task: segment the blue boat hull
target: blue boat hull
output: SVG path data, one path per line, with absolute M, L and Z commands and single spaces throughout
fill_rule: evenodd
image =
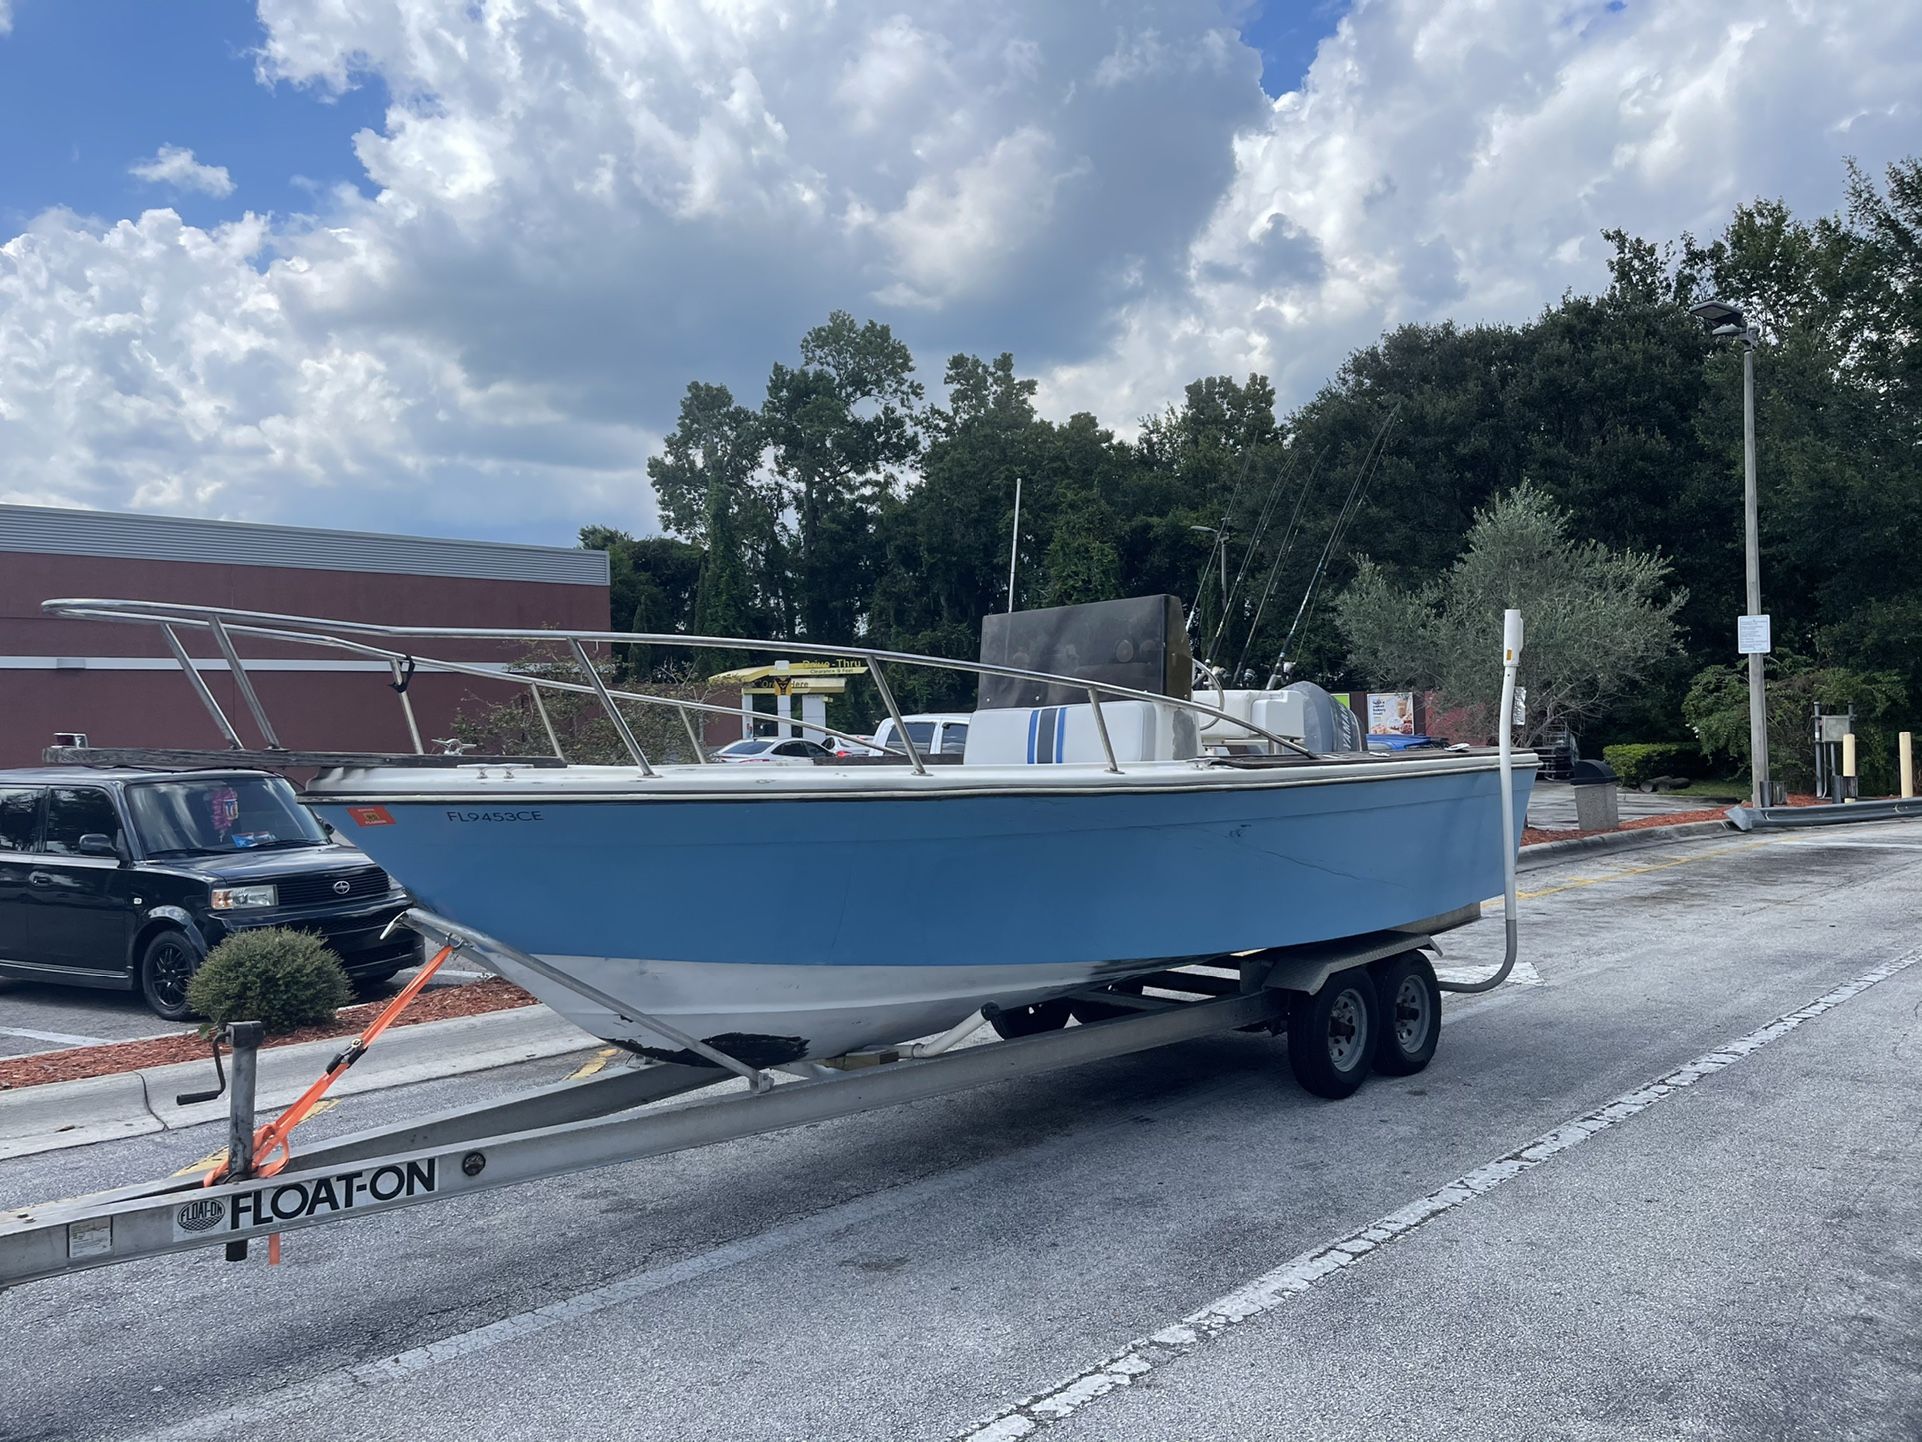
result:
M 777 1061 L 896 1042 L 950 1025 L 987 1000 L 1010 1006 L 1186 959 L 1318 941 L 1411 925 L 1501 892 L 1499 777 L 1493 769 L 1408 769 L 1372 779 L 1292 782 L 1252 772 L 1244 784 L 1128 789 L 1122 786 L 911 796 L 840 792 L 761 798 L 655 795 L 381 799 L 385 822 L 365 825 L 366 806 L 312 796 L 321 815 L 389 870 L 428 908 L 556 964 L 616 997 L 736 1053 Z M 543 980 L 500 968 L 595 1034 L 653 1051 L 662 1044 Z M 1531 767 L 1513 776 L 1518 824 L 1533 780 Z

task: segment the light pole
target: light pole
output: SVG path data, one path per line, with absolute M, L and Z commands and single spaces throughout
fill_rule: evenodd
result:
M 1743 346 L 1744 399 L 1744 502 L 1747 617 L 1762 617 L 1759 566 L 1759 542 L 1754 399 L 1754 352 L 1757 336 L 1739 309 L 1718 301 L 1707 301 L 1692 307 L 1690 313 L 1707 327 L 1712 337 L 1737 339 Z M 1751 804 L 1758 809 L 1769 803 L 1770 798 L 1764 664 L 1770 640 L 1765 634 L 1743 643 L 1748 655 L 1752 786 Z

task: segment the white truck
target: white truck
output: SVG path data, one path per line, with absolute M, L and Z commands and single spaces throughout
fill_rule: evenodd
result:
M 903 717 L 908 737 L 920 753 L 927 754 L 962 755 L 965 751 L 971 715 L 967 713 L 916 713 Z M 903 749 L 892 718 L 882 720 L 872 739 L 877 754 L 886 749 Z

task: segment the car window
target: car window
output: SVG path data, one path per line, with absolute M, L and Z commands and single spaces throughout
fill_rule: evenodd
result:
M 43 850 L 54 855 L 80 855 L 79 839 L 88 834 L 104 834 L 119 843 L 121 827 L 111 797 L 106 791 L 94 788 L 56 787 L 49 791 Z
M 944 727 L 941 738 L 940 748 L 941 754 L 965 754 L 966 742 L 969 727 L 967 723 L 949 723 Z
M 0 852 L 22 852 L 32 850 L 39 808 L 39 789 L 0 790 Z
M 732 743 L 715 754 L 727 756 L 743 756 L 760 754 L 768 750 L 772 743 L 765 740 L 743 740 Z
M 263 848 L 295 848 L 324 844 L 326 837 L 314 817 L 298 800 L 289 783 L 278 777 L 212 777 L 205 779 L 137 783 L 126 790 L 137 835 L 149 856 L 211 854 Z
M 906 725 L 907 734 L 916 747 L 924 749 L 931 747 L 934 737 L 935 723 L 927 721 L 909 721 Z

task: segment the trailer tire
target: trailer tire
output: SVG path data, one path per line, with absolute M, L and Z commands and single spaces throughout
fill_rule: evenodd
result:
M 1085 1025 L 1135 1014 L 1138 1009 L 1124 1006 L 1116 1006 L 1078 997 L 1069 1001 L 1070 1011 L 1075 1020 Z M 1130 980 L 1118 982 L 1104 989 L 1112 992 L 1140 995 L 1146 990 L 1143 982 Z
M 1029 1005 L 998 1009 L 989 1019 L 990 1026 L 1002 1039 L 1014 1039 L 1040 1034 L 1064 1028 L 1073 1014 L 1066 998 L 1054 998 Z
M 1299 1084 L 1311 1094 L 1337 1101 L 1353 1094 L 1366 1078 L 1374 1055 L 1380 1012 L 1377 988 L 1366 968 L 1356 967 L 1333 974 L 1315 994 L 1292 997 L 1288 1021 L 1288 1049 L 1291 1068 Z
M 1427 1068 L 1438 1046 L 1441 1026 L 1441 992 L 1431 963 L 1420 951 L 1411 951 L 1382 960 L 1373 967 L 1377 986 L 1380 1022 L 1374 1065 L 1384 1075 L 1408 1076 Z

